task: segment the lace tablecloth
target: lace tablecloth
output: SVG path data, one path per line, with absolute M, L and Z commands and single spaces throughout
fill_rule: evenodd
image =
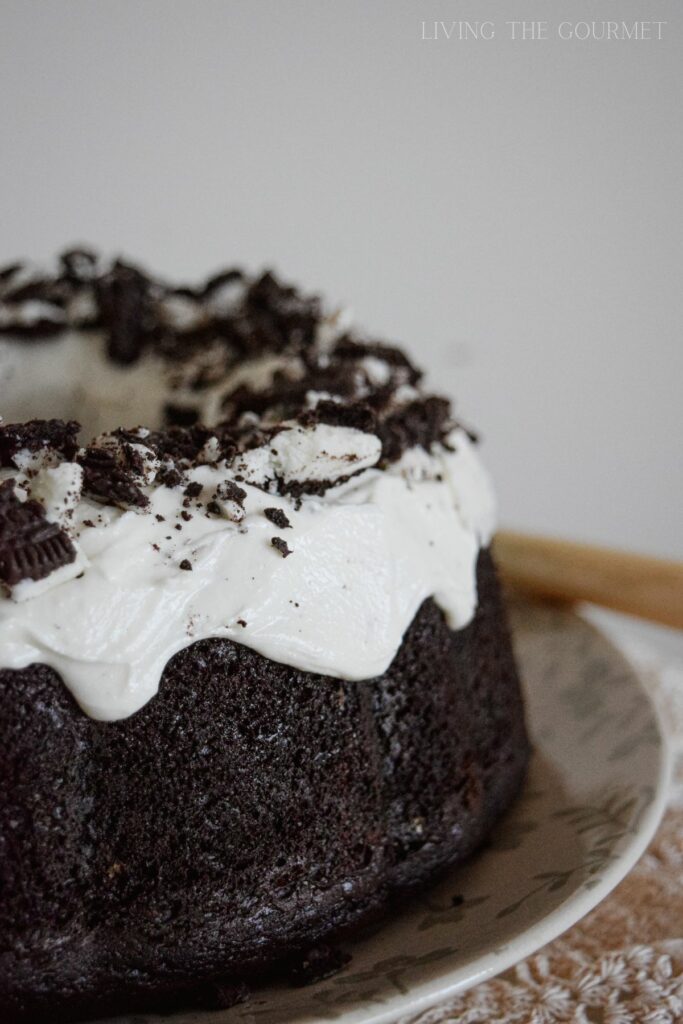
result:
M 404 1024 L 554 1024 L 672 1024 L 683 1021 L 683 637 L 679 634 L 642 626 L 600 613 L 592 614 L 643 674 L 658 702 L 669 733 L 675 764 L 674 779 L 667 813 L 649 849 L 629 875 L 606 900 L 568 932 L 513 969 L 424 1014 L 405 1020 Z

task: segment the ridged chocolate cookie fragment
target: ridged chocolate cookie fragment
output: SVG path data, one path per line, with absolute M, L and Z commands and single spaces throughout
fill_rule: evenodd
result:
M 44 506 L 32 500 L 22 502 L 15 493 L 15 480 L 9 479 L 0 484 L 0 580 L 6 587 L 11 587 L 26 579 L 39 580 L 47 577 L 55 570 L 74 561 L 76 556 L 76 551 L 69 537 L 61 527 L 46 520 Z

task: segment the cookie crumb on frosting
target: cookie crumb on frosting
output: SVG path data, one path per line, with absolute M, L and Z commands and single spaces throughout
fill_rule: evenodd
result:
M 287 516 L 283 510 L 273 507 L 268 507 L 263 510 L 266 518 L 280 529 L 291 528 L 291 524 Z
M 271 545 L 279 551 L 283 558 L 288 557 L 292 552 L 287 543 L 282 538 L 274 537 L 271 540 Z

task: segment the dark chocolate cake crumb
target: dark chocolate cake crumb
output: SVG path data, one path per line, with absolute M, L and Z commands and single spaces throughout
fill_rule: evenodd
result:
M 180 511 L 180 513 L 181 518 L 186 522 L 187 522 L 191 521 L 192 517 L 191 513 L 184 509 Z
M 179 569 L 187 571 L 192 571 L 193 567 L 191 563 L 188 559 L 183 559 L 179 564 Z
M 290 549 L 286 542 L 281 538 L 277 537 L 273 537 L 271 540 L 271 545 L 279 551 L 283 558 L 287 557 L 292 553 L 292 549 Z
M 39 580 L 48 576 L 55 570 L 74 561 L 76 557 L 76 551 L 71 540 L 62 528 L 46 519 L 43 506 L 32 500 L 23 502 L 15 495 L 13 478 L 0 483 L 0 581 L 9 588 L 26 579 Z
M 295 987 L 302 987 L 317 983 L 336 974 L 349 964 L 352 959 L 351 955 L 337 948 L 322 943 L 308 951 L 301 961 L 292 966 L 288 974 L 290 984 Z
M 268 520 L 281 529 L 291 528 L 291 524 L 287 516 L 283 510 L 273 507 L 264 508 L 264 514 Z
M 197 498 L 201 494 L 202 490 L 202 484 L 197 481 L 191 481 L 185 488 L 183 493 L 190 498 Z

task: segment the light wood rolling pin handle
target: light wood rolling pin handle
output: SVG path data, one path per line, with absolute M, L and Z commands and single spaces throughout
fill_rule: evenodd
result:
M 678 628 L 683 628 L 683 563 L 658 559 L 619 551 L 508 531 L 500 531 L 494 539 L 493 550 L 504 582 L 523 591 L 542 597 L 574 602 L 586 601 Z

